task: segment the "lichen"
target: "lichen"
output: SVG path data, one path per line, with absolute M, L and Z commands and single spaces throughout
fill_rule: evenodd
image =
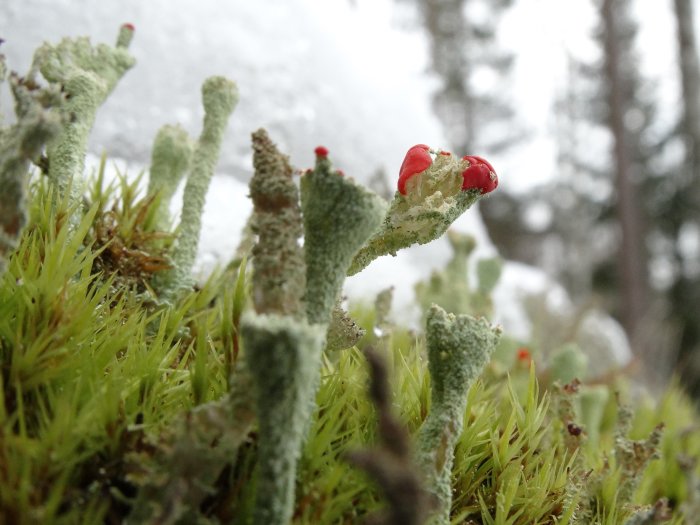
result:
M 293 171 L 286 156 L 279 152 L 264 130 L 260 129 L 252 135 L 255 172 L 250 182 L 250 194 L 254 207 L 252 230 L 257 236 L 257 241 L 252 250 L 254 274 L 252 296 L 256 311 L 260 313 L 278 313 L 303 319 L 306 315 L 303 305 L 303 298 L 306 282 L 306 271 L 303 251 L 299 244 L 302 233 L 302 223 L 298 189 L 292 178 Z
M 135 60 L 127 49 L 130 39 L 125 36 L 133 32 L 133 26 L 121 26 L 116 47 L 100 44 L 93 46 L 88 38 L 65 38 L 55 45 L 45 43 L 35 52 L 30 79 L 35 80 L 36 72 L 40 72 L 47 81 L 58 86 L 65 95 L 67 101 L 60 107 L 65 124 L 56 139 L 49 144 L 47 155 L 49 159 L 48 174 L 56 189 L 56 198 L 67 198 L 75 205 L 80 202 L 83 182 L 79 179 L 83 174 L 88 139 L 99 107 L 107 98 L 123 75 L 134 65 Z M 78 216 L 72 219 L 72 224 L 79 220 Z
M 469 162 L 449 155 L 437 154 L 433 163 L 424 171 L 408 179 L 405 184 L 406 195 L 397 190 L 381 227 L 354 258 L 348 274 L 355 275 L 378 257 L 388 254 L 395 255 L 398 250 L 416 244 L 425 244 L 441 236 L 457 218 L 479 200 L 482 194 L 478 189 L 462 190 L 463 173 L 469 166 Z
M 202 86 L 202 100 L 205 114 L 202 131 L 192 156 L 191 166 L 184 191 L 181 218 L 177 239 L 172 250 L 173 268 L 165 274 L 157 285 L 162 300 L 166 302 L 174 300 L 186 290 L 191 289 L 192 283 L 191 272 L 195 261 L 201 228 L 202 215 L 207 192 L 217 164 L 224 133 L 230 116 L 238 102 L 238 91 L 235 83 L 221 76 L 214 76 L 205 80 Z
M 180 126 L 166 125 L 159 130 L 154 141 L 149 172 L 148 194 L 158 198 L 158 208 L 156 212 L 155 226 L 158 231 L 169 231 L 169 214 L 168 210 L 170 202 L 180 182 L 189 169 L 193 146 L 189 137 L 184 129 Z
M 426 341 L 428 353 L 428 365 L 431 381 L 431 406 L 429 414 L 420 429 L 417 439 L 417 460 L 424 473 L 429 491 L 435 495 L 439 503 L 431 522 L 440 525 L 449 525 L 452 496 L 451 482 L 454 448 L 462 432 L 468 390 L 487 364 L 500 336 L 500 330 L 492 328 L 485 320 L 465 315 L 455 316 L 434 305 L 429 312 L 426 324 Z
M 60 133 L 63 122 L 58 110 L 64 101 L 57 87 L 53 86 L 42 88 L 13 74 L 9 80 L 15 100 L 16 123 L 0 130 L 0 275 L 4 273 L 6 266 L 6 259 L 13 250 L 17 248 L 22 231 L 27 222 L 27 213 L 26 190 L 31 162 L 37 162 L 45 144 Z M 4 79 L 4 58 L 0 55 L 0 67 Z
M 334 170 L 326 154 L 317 156 L 314 170 L 303 175 L 301 182 L 301 201 L 303 213 L 305 238 L 304 245 L 307 276 L 306 301 L 308 320 L 313 323 L 329 323 L 331 311 L 338 298 L 352 259 L 360 248 L 378 228 L 386 209 L 385 200 Z

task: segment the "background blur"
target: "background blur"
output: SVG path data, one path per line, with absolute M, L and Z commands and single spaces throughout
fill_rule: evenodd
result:
M 603 308 L 620 322 L 649 380 L 661 383 L 677 370 L 695 396 L 700 395 L 700 112 L 700 70 L 695 32 L 698 7 L 693 0 L 270 0 L 262 2 L 198 0 L 104 1 L 6 0 L 0 4 L 0 35 L 10 68 L 26 72 L 33 51 L 43 40 L 56 41 L 65 36 L 90 35 L 93 41 L 113 42 L 120 23 L 132 22 L 137 30 L 131 49 L 138 60 L 100 112 L 90 148 L 140 167 L 148 165 L 152 138 L 163 124 L 178 122 L 196 136 L 202 114 L 198 88 L 207 76 L 218 73 L 238 81 L 242 98 L 232 120 L 219 168 L 237 197 L 219 191 L 210 198 L 230 215 L 211 215 L 208 225 L 222 237 L 235 237 L 249 210 L 243 183 L 251 175 L 249 132 L 264 126 L 297 167 L 310 166 L 315 145 L 325 144 L 338 168 L 382 192 L 391 192 L 404 153 L 415 142 L 487 157 L 499 173 L 500 189 L 480 204 L 481 220 L 473 211 L 457 227 L 476 233 L 482 249 L 543 270 L 511 273 L 510 280 L 528 281 L 544 273 L 564 287 L 575 309 Z M 377 275 L 383 284 L 401 289 L 412 269 L 433 267 L 450 256 L 445 243 L 409 252 Z M 11 101 L 3 92 L 2 112 L 10 116 Z M 213 252 L 226 242 L 209 241 Z

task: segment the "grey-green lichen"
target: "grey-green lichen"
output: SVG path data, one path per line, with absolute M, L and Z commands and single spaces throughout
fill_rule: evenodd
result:
M 438 500 L 438 509 L 433 516 L 431 523 L 442 525 L 449 525 L 452 494 L 451 479 L 455 445 L 462 431 L 468 390 L 487 364 L 500 336 L 500 330 L 492 327 L 483 317 L 479 319 L 466 315 L 456 316 L 448 313 L 437 305 L 433 305 L 428 314 L 426 325 L 426 340 L 428 355 L 428 365 L 431 381 L 431 409 L 420 429 L 417 440 L 417 461 L 424 474 L 428 489 Z
M 465 234 L 452 230 L 448 230 L 446 236 L 453 250 L 453 256 L 443 271 L 433 271 L 427 281 L 417 283 L 415 287 L 416 297 L 426 312 L 434 302 L 450 312 L 457 314 L 466 314 L 490 317 L 493 312 L 493 306 L 491 294 L 500 277 L 502 262 L 498 257 L 478 260 L 477 265 L 477 281 L 476 286 L 471 285 L 469 277 L 469 259 L 475 247 L 475 240 L 471 235 Z
M 372 234 L 379 228 L 386 209 L 386 203 L 382 198 L 334 170 L 326 155 L 317 155 L 315 169 L 303 175 L 301 182 L 301 201 L 303 213 L 305 238 L 304 243 L 307 277 L 305 295 L 308 319 L 312 323 L 329 323 L 332 308 L 337 300 L 349 267 L 354 256 Z
M 196 407 L 179 415 L 159 437 L 142 450 L 131 453 L 126 460 L 129 470 L 128 481 L 139 489 L 127 522 L 131 524 L 162 523 L 187 525 L 201 519 L 200 507 L 204 499 L 216 492 L 216 483 L 224 467 L 232 461 L 238 449 L 248 436 L 254 422 L 255 408 L 252 391 L 252 382 L 247 370 L 237 366 L 232 390 L 220 399 Z
M 342 307 L 339 301 L 332 310 L 331 318 L 326 335 L 326 339 L 325 350 L 330 352 L 345 349 L 351 348 L 365 335 L 366 331 L 357 324 Z
M 657 425 L 645 440 L 632 440 L 627 435 L 630 429 L 633 415 L 632 409 L 628 406 L 620 404 L 618 412 L 618 425 L 615 440 L 614 453 L 616 466 L 620 469 L 620 476 L 617 497 L 618 503 L 622 505 L 629 503 L 642 477 L 643 472 L 650 460 L 659 458 L 661 438 L 663 434 L 664 424 Z
M 33 79 L 38 70 L 48 82 L 57 84 L 67 98 L 61 109 L 65 122 L 61 132 L 55 140 L 50 143 L 48 150 L 49 165 L 48 174 L 56 189 L 58 198 L 69 198 L 72 203 L 79 203 L 80 183 L 74 177 L 83 175 L 88 138 L 94 122 L 97 110 L 112 91 L 125 72 L 133 66 L 135 61 L 126 48 L 130 41 L 125 34 L 134 32 L 132 26 L 124 25 L 120 30 L 116 48 L 102 44 L 93 46 L 88 38 L 63 39 L 56 45 L 45 43 L 35 53 L 30 78 Z
M 21 232 L 27 221 L 26 198 L 26 189 L 31 161 L 37 161 L 45 144 L 61 132 L 62 118 L 56 109 L 62 102 L 62 96 L 56 86 L 41 88 L 13 74 L 9 80 L 15 101 L 16 122 L 11 126 L 0 130 L 0 276 L 5 272 L 5 260 L 9 253 L 17 247 Z M 0 55 L 0 64 L 4 79 L 4 61 Z
M 241 329 L 245 345 L 246 361 L 254 380 L 254 391 L 259 424 L 259 472 L 253 521 L 254 525 L 288 525 L 292 516 L 297 463 L 301 453 L 301 448 L 314 407 L 314 398 L 319 382 L 319 369 L 325 332 L 325 326 L 311 325 L 293 317 L 276 314 L 250 314 L 243 317 Z
M 549 372 L 551 381 L 558 381 L 562 384 L 568 384 L 575 379 L 583 380 L 587 377 L 588 363 L 588 358 L 578 345 L 574 343 L 567 343 L 554 351 L 549 360 Z
M 164 277 L 158 289 L 163 300 L 167 301 L 175 299 L 181 292 L 190 288 L 192 283 L 191 271 L 195 261 L 201 228 L 201 220 L 207 191 L 217 163 L 224 133 L 230 116 L 239 99 L 236 83 L 221 76 L 214 76 L 205 80 L 202 89 L 202 99 L 205 113 L 202 131 L 193 154 L 190 171 L 184 191 L 181 218 L 178 235 L 172 254 L 174 266 Z
M 625 521 L 625 525 L 657 525 L 668 522 L 672 517 L 672 512 L 668 505 L 668 501 L 665 497 L 656 502 L 653 506 L 646 507 L 635 512 L 635 514 Z
M 432 165 L 418 176 L 413 177 L 406 182 L 406 195 L 396 192 L 382 226 L 356 255 L 349 270 L 349 275 L 354 275 L 367 266 L 372 260 L 387 254 L 395 255 L 398 250 L 416 244 L 425 244 L 441 236 L 458 217 L 478 200 L 481 195 L 478 190 L 462 191 L 463 178 L 462 174 L 470 163 L 449 155 L 437 155 Z
M 254 174 L 250 182 L 250 196 L 255 207 L 251 227 L 257 237 L 257 242 L 253 248 L 253 272 L 252 297 L 257 313 L 275 313 L 304 318 L 303 298 L 306 280 L 304 254 L 299 242 L 303 232 L 298 190 L 292 179 L 293 171 L 286 156 L 280 153 L 265 131 L 261 129 L 252 134 Z
M 606 405 L 610 395 L 608 385 L 600 385 L 586 385 L 581 387 L 579 399 L 581 416 L 581 420 L 584 428 L 587 434 L 588 442 L 593 447 L 598 446 L 601 426 L 604 417 Z
M 151 164 L 149 172 L 148 195 L 158 198 L 158 207 L 156 211 L 155 229 L 161 231 L 169 231 L 169 217 L 168 208 L 171 200 L 180 182 L 185 175 L 189 168 L 192 154 L 193 145 L 186 131 L 178 125 L 164 125 L 157 134 L 152 149 Z
M 474 237 L 453 231 L 447 231 L 447 237 L 453 249 L 453 256 L 443 271 L 433 271 L 427 281 L 417 283 L 415 287 L 416 297 L 426 313 L 434 302 L 448 311 L 457 314 L 464 314 L 471 313 L 471 297 L 472 293 L 469 285 L 468 272 L 468 259 L 475 246 Z

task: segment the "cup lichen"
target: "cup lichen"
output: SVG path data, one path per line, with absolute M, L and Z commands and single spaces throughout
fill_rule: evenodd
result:
M 479 319 L 466 315 L 456 316 L 448 313 L 437 305 L 433 305 L 428 313 L 426 325 L 426 340 L 428 356 L 428 365 L 431 381 L 431 408 L 418 433 L 416 451 L 418 464 L 424 473 L 428 490 L 435 495 L 438 501 L 438 508 L 432 518 L 431 524 L 449 525 L 452 496 L 451 482 L 454 448 L 462 432 L 468 390 L 487 364 L 500 336 L 500 330 L 492 328 L 485 319 Z

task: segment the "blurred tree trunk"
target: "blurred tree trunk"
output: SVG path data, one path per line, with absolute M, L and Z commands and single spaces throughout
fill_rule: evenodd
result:
M 424 26 L 429 36 L 432 68 L 442 81 L 442 86 L 434 95 L 434 107 L 447 132 L 454 148 L 461 152 L 473 152 L 474 134 L 474 96 L 469 85 L 469 68 L 465 52 L 468 48 L 469 36 L 470 32 L 463 15 L 466 0 L 421 0 L 418 4 Z
M 696 46 L 692 0 L 674 0 L 675 13 L 677 21 L 677 30 L 679 57 L 679 63 L 682 87 L 683 113 L 681 124 L 681 131 L 685 135 L 687 148 L 686 161 L 690 172 L 686 174 L 688 184 L 698 179 L 700 172 L 700 68 Z
M 491 153 L 507 148 L 521 138 L 522 133 L 519 126 L 513 122 L 513 112 L 505 89 L 496 87 L 488 88 L 475 82 L 474 75 L 479 72 L 498 79 L 497 85 L 509 85 L 506 79 L 512 66 L 512 55 L 499 49 L 497 38 L 497 30 L 500 16 L 513 0 L 402 0 L 415 6 L 419 20 L 425 31 L 430 47 L 430 64 L 439 81 L 439 86 L 433 96 L 433 106 L 453 149 L 460 155 L 470 154 L 485 150 Z M 509 123 L 504 134 L 504 121 Z
M 685 253 L 683 245 L 684 230 L 697 238 L 700 224 L 700 66 L 696 46 L 692 0 L 674 0 L 674 10 L 677 23 L 678 58 L 683 106 L 678 131 L 685 147 L 685 153 L 675 190 L 676 194 L 667 212 L 670 217 L 671 235 L 674 241 L 676 265 L 679 269 L 677 278 L 670 291 L 672 321 L 678 326 L 680 343 L 680 359 L 682 376 L 689 389 L 696 397 L 700 397 L 700 355 L 697 350 L 700 346 L 700 328 L 697 317 L 697 310 L 700 299 L 700 276 L 697 272 L 697 253 Z
M 621 40 L 618 10 L 624 8 L 618 0 L 604 0 L 601 4 L 602 38 L 604 53 L 604 68 L 607 79 L 608 124 L 613 136 L 613 149 L 615 184 L 617 192 L 615 209 L 620 228 L 621 236 L 617 259 L 620 274 L 621 294 L 621 319 L 636 353 L 644 353 L 640 346 L 643 342 L 641 331 L 648 308 L 648 282 L 646 266 L 647 257 L 643 246 L 642 207 L 633 178 L 633 157 L 628 144 L 628 135 L 625 124 L 625 112 L 630 92 L 621 64 L 622 55 L 619 44 Z

